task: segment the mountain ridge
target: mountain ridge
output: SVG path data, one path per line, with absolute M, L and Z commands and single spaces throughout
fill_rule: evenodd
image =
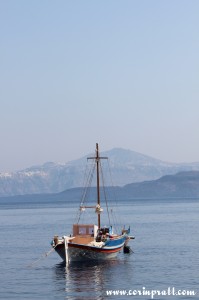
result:
M 105 190 L 101 189 L 101 201 L 107 200 L 107 197 L 110 200 L 118 200 L 122 205 L 122 201 L 138 200 L 151 199 L 155 200 L 162 199 L 197 199 L 199 202 L 199 171 L 189 171 L 185 172 L 180 172 L 176 174 L 172 175 L 167 175 L 163 176 L 157 180 L 147 181 L 136 183 L 128 184 L 122 187 L 116 186 L 112 187 L 108 186 L 106 189 L 107 194 L 105 199 L 104 197 L 104 191 Z M 50 203 L 54 204 L 63 203 L 71 203 L 76 206 L 80 201 L 83 194 L 84 188 L 82 187 L 78 187 L 65 190 L 59 193 L 49 194 L 44 194 L 22 195 L 14 196 L 0 197 L 0 205 L 19 204 L 27 203 L 28 205 L 33 204 L 43 204 Z M 89 198 L 93 201 L 96 197 L 96 188 L 91 187 L 89 193 Z
M 47 162 L 42 165 L 34 166 L 19 171 L 7 173 L 0 173 L 0 196 L 7 196 L 28 194 L 57 193 L 67 189 L 79 187 L 83 185 L 83 176 L 86 164 L 86 157 L 95 155 L 91 153 L 76 160 L 73 160 L 62 164 L 51 162 Z M 113 181 L 115 185 L 120 186 L 137 182 L 142 182 L 148 180 L 155 180 L 165 175 L 174 174 L 181 171 L 186 171 L 199 170 L 199 162 L 191 163 L 184 163 L 182 164 L 165 162 L 137 152 L 128 149 L 118 148 L 114 148 L 107 151 L 101 152 L 101 156 L 108 156 Z

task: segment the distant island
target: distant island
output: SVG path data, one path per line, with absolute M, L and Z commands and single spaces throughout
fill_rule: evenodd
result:
M 180 163 L 182 164 L 164 162 L 148 156 L 129 150 L 119 148 L 115 148 L 109 151 L 100 154 L 109 157 L 109 161 L 113 182 L 116 187 L 117 193 L 125 198 L 132 197 L 152 197 L 161 195 L 170 196 L 185 196 L 198 195 L 197 188 L 197 171 L 199 171 L 199 162 L 187 163 Z M 83 184 L 83 176 L 86 164 L 86 158 L 92 154 L 88 154 L 81 158 L 64 164 L 59 164 L 51 162 L 38 166 L 34 166 L 27 169 L 11 173 L 0 173 L 0 197 L 33 194 L 56 194 L 66 190 L 81 187 Z
M 121 202 L 126 200 L 141 199 L 182 198 L 199 198 L 199 171 L 189 171 L 185 172 L 180 172 L 174 175 L 168 175 L 164 176 L 159 179 L 150 181 L 144 181 L 144 182 L 128 184 L 122 187 L 107 187 L 108 193 L 110 195 L 115 195 L 117 199 Z M 0 197 L 0 203 L 19 202 L 31 202 L 44 203 L 50 201 L 53 203 L 60 202 L 72 202 L 77 201 L 79 202 L 83 191 L 82 187 L 76 188 L 68 189 L 62 192 L 52 194 L 22 195 L 6 197 Z M 91 197 L 96 197 L 95 189 L 91 187 L 90 194 Z

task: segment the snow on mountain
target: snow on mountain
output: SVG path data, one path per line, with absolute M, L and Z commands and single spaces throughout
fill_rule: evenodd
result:
M 83 179 L 88 157 L 94 154 L 90 154 L 79 159 L 62 164 L 52 162 L 48 162 L 40 166 L 34 166 L 26 169 L 11 173 L 0 173 L 0 196 L 4 196 L 28 194 L 55 193 L 71 188 L 83 186 Z M 114 148 L 114 149 L 101 153 L 101 156 L 107 156 L 109 159 L 109 163 L 111 171 L 113 182 L 115 186 L 123 186 L 131 183 L 157 179 L 164 175 L 173 174 L 182 171 L 199 170 L 199 163 L 181 164 L 169 163 L 129 150 L 118 148 Z

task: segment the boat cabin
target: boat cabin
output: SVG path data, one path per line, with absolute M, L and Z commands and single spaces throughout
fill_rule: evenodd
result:
M 71 243 L 86 244 L 90 243 L 90 242 L 94 241 L 97 235 L 98 226 L 93 224 L 73 224 L 73 237 L 74 237 Z
M 108 227 L 102 227 L 99 229 L 98 230 L 98 226 L 93 224 L 73 224 L 73 238 L 71 241 L 71 243 L 87 244 L 94 241 L 99 242 L 101 242 L 107 239 L 108 237 L 111 238 L 113 233 L 112 226 Z
M 77 236 L 78 235 L 83 236 L 87 235 L 85 236 L 96 237 L 97 235 L 97 229 L 98 229 L 97 225 L 91 224 L 73 224 L 73 236 Z

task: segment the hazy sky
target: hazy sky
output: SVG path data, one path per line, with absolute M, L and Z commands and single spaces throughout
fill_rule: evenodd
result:
M 33 0 L 0 0 L 0 140 L 1 144 L 0 159 L 0 172 L 16 170 L 49 161 L 65 162 L 78 158 L 95 150 L 95 143 L 99 142 L 100 150 L 108 150 L 115 147 L 130 149 L 165 161 L 178 162 L 199 161 L 199 0 L 102 0 L 98 1 L 88 0 Z

